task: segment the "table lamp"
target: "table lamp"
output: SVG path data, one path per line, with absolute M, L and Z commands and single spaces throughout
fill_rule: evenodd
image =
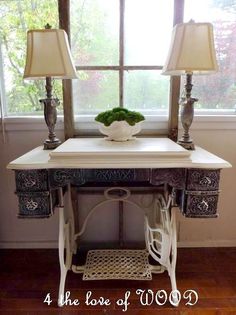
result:
M 61 29 L 51 29 L 50 25 L 46 24 L 45 29 L 35 30 L 29 30 L 27 34 L 27 52 L 25 69 L 24 74 L 24 79 L 34 79 L 34 80 L 46 78 L 46 98 L 39 100 L 44 106 L 44 116 L 49 131 L 48 138 L 44 142 L 44 149 L 54 149 L 62 142 L 57 138 L 54 130 L 55 128 L 57 117 L 57 112 L 56 108 L 59 104 L 58 98 L 53 98 L 52 93 L 52 78 L 59 79 L 70 79 L 77 78 L 71 55 L 67 35 L 65 31 Z
M 189 130 L 193 120 L 194 114 L 194 103 L 199 100 L 191 97 L 192 83 L 192 75 L 207 74 L 216 72 L 218 68 L 216 60 L 216 55 L 214 46 L 213 27 L 211 23 L 196 23 L 191 20 L 190 22 L 178 24 L 173 28 L 171 43 L 167 59 L 163 69 L 162 74 L 167 75 L 186 75 L 186 81 L 184 95 L 180 101 L 180 105 L 182 105 L 181 116 L 181 120 L 184 131 L 183 136 L 178 141 L 178 143 L 188 150 L 194 150 L 194 143 L 189 134 Z

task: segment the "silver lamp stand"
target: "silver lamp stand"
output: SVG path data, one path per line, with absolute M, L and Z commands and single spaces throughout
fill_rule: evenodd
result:
M 191 125 L 193 120 L 194 114 L 194 103 L 199 100 L 197 98 L 193 98 L 191 97 L 192 83 L 192 74 L 186 74 L 185 95 L 185 97 L 181 98 L 180 105 L 182 106 L 181 113 L 181 121 L 184 131 L 184 133 L 177 143 L 184 147 L 185 149 L 190 150 L 195 150 L 194 142 L 193 141 L 190 136 L 189 131 Z
M 47 98 L 39 100 L 41 101 L 39 102 L 44 104 L 44 116 L 49 132 L 48 137 L 49 138 L 44 141 L 44 148 L 45 150 L 54 149 L 59 146 L 61 142 L 56 136 L 56 135 L 55 131 L 54 131 L 57 120 L 57 111 L 56 107 L 60 104 L 58 98 L 52 98 L 52 86 L 51 81 L 52 81 L 51 77 L 46 77 L 46 86 L 45 84 Z

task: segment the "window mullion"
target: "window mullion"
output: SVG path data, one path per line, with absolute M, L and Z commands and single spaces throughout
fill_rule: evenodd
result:
M 180 77 L 178 76 L 172 76 L 170 80 L 170 91 L 169 112 L 168 134 L 168 135 L 173 141 L 177 141 L 178 135 L 178 119 L 179 107 L 180 85 Z M 174 9 L 173 26 L 174 26 L 179 23 L 183 22 L 184 8 L 184 0 L 174 0 Z
M 123 107 L 124 105 L 124 61 L 124 18 L 125 4 L 125 0 L 120 0 L 120 19 L 119 38 L 119 103 L 120 107 Z
M 73 112 L 72 95 L 72 80 L 63 80 L 63 100 L 64 122 L 64 129 L 65 139 L 72 138 L 74 135 L 75 126 L 74 125 L 74 116 Z M 58 0 L 59 25 L 60 27 L 66 31 L 68 35 L 69 41 L 70 43 L 70 0 Z
M 150 66 L 140 65 L 130 66 L 126 65 L 120 66 L 88 66 L 84 65 L 86 66 L 76 66 L 76 70 L 121 70 L 125 71 L 134 70 L 160 70 L 164 67 L 162 66 L 155 66 L 157 65 Z
M 3 122 L 4 116 L 8 115 L 7 114 L 6 105 L 6 96 L 5 91 L 6 91 L 4 78 L 5 78 L 4 72 L 3 61 L 2 48 L 2 44 L 0 40 L 0 99 L 1 105 L 0 103 L 1 113 L 1 118 Z
M 5 93 L 4 74 L 3 64 L 2 49 L 2 45 L 0 40 L 0 107 L 1 123 L 1 127 L 3 139 L 4 144 L 6 142 L 5 127 L 4 119 L 6 114 L 6 97 Z

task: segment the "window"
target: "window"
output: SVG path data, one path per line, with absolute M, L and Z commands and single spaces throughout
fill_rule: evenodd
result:
M 171 78 L 159 75 L 167 53 L 169 40 L 173 24 L 181 22 L 184 14 L 184 22 L 193 19 L 197 22 L 204 21 L 210 21 L 214 24 L 215 41 L 220 71 L 214 75 L 194 77 L 193 95 L 199 99 L 195 106 L 197 114 L 220 114 L 235 113 L 236 97 L 236 61 L 235 57 L 236 43 L 236 2 L 231 0 L 201 0 L 197 1 L 185 0 L 71 0 L 1 0 L 0 11 L 0 84 L 1 102 L 5 116 L 20 116 L 35 115 L 42 116 L 43 112 L 38 100 L 45 95 L 43 81 L 23 81 L 22 77 L 24 68 L 27 30 L 33 28 L 43 28 L 46 23 L 58 28 L 58 2 L 61 27 L 70 30 L 73 56 L 75 60 L 79 79 L 73 82 L 73 88 L 71 94 L 71 82 L 64 82 L 64 98 L 66 102 L 64 109 L 67 117 L 65 129 L 71 130 L 67 133 L 71 136 L 76 133 L 74 129 L 74 116 L 79 120 L 78 129 L 83 130 L 87 133 L 90 124 L 97 112 L 116 106 L 124 106 L 143 112 L 149 122 L 146 126 L 152 132 L 158 128 L 166 133 L 169 110 L 169 129 L 176 133 L 178 109 L 179 87 L 179 78 Z M 61 80 L 54 81 L 54 89 L 56 96 L 62 99 Z M 73 96 L 74 114 L 71 107 L 71 96 Z M 71 9 L 69 13 L 69 3 Z
M 195 105 L 196 113 L 204 114 L 209 113 L 213 114 L 234 113 L 236 106 L 236 60 L 235 56 L 236 48 L 236 2 L 231 0 L 199 0 L 197 1 L 185 0 L 185 8 L 184 21 L 187 22 L 192 19 L 198 22 L 208 21 L 212 23 L 214 27 L 215 44 L 219 71 L 215 74 L 204 76 L 193 76 L 193 82 L 194 86 L 193 91 L 193 96 L 197 97 L 199 100 Z
M 159 109 L 164 109 L 167 114 L 169 83 L 168 78 L 161 76 L 160 71 L 165 60 L 171 33 L 173 21 L 173 0 L 164 1 L 148 0 L 127 0 L 123 1 L 115 0 L 71 0 L 71 40 L 72 52 L 78 72 L 78 81 L 73 81 L 74 101 L 74 114 L 93 113 L 117 106 L 123 106 L 142 111 L 155 112 Z M 120 13 L 119 6 L 122 8 Z
M 72 82 L 73 98 L 73 111 L 79 122 L 76 127 L 83 129 L 82 121 L 92 119 L 98 112 L 118 106 L 122 106 L 142 112 L 148 120 L 163 116 L 167 127 L 169 99 L 170 78 L 160 74 L 168 52 L 170 38 L 173 25 L 174 1 L 170 0 L 160 1 L 150 0 L 70 0 L 70 19 L 71 47 L 79 79 Z
M 42 105 L 39 103 L 39 99 L 45 96 L 44 80 L 36 81 L 23 81 L 23 75 L 25 63 L 26 43 L 26 36 L 27 30 L 34 28 L 42 28 L 48 23 L 54 27 L 58 28 L 58 5 L 57 0 L 1 0 L 0 7 L 0 52 L 1 102 L 4 107 L 5 116 L 39 115 L 43 115 Z M 61 98 L 61 83 L 58 81 L 54 83 L 56 92 Z
M 160 74 L 167 52 L 173 23 L 180 22 L 183 0 L 168 0 L 164 1 L 148 0 L 76 0 L 2 0 L 0 8 L 1 23 L 0 28 L 0 67 L 1 79 L 0 85 L 1 101 L 5 117 L 36 116 L 42 117 L 43 113 L 41 105 L 38 100 L 45 96 L 44 81 L 23 81 L 26 47 L 26 36 L 27 30 L 35 28 L 43 28 L 46 23 L 58 28 L 58 4 L 60 17 L 60 26 L 68 31 L 71 27 L 71 38 L 73 55 L 76 62 L 79 80 L 73 82 L 74 115 L 80 118 L 80 126 L 88 128 L 87 120 L 92 121 L 97 112 L 116 106 L 124 106 L 143 112 L 149 121 L 149 129 L 156 129 L 156 117 L 166 123 L 162 126 L 160 122 L 157 127 L 167 130 L 169 95 L 170 82 L 174 81 L 178 90 L 178 79 L 172 80 Z M 72 109 L 67 109 L 68 105 L 72 103 L 70 99 L 70 82 L 64 82 L 64 99 L 66 103 L 64 110 L 70 117 L 66 121 L 73 126 L 72 117 Z M 55 95 L 62 100 L 62 94 L 60 81 L 54 81 L 54 88 Z M 68 9 L 70 3 L 71 13 Z M 177 92 L 174 99 L 178 98 Z

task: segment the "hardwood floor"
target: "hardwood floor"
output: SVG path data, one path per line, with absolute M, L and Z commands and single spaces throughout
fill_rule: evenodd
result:
M 173 307 L 170 303 L 160 306 L 155 303 L 149 306 L 142 306 L 136 293 L 136 289 L 151 290 L 155 293 L 161 289 L 171 292 L 169 278 L 166 272 L 159 275 L 154 275 L 152 281 L 81 281 L 81 275 L 75 274 L 69 271 L 66 283 L 66 290 L 70 290 L 72 300 L 77 299 L 81 302 L 79 306 L 65 306 L 61 308 L 57 308 L 57 294 L 59 282 L 59 272 L 58 255 L 56 250 L 35 249 L 31 250 L 0 250 L 0 315 L 26 315 L 30 314 L 37 315 L 52 315 L 57 314 L 61 315 L 74 314 L 88 315 L 97 314 L 116 315 L 121 314 L 138 315 L 153 314 L 164 315 L 229 315 L 236 314 L 236 248 L 202 248 L 200 249 L 179 249 L 177 265 L 177 284 L 181 294 L 188 289 L 194 289 L 199 294 L 199 301 L 193 306 L 185 306 L 186 300 L 182 300 L 178 308 Z M 111 305 L 107 306 L 85 306 L 85 296 L 88 291 L 92 291 L 92 298 L 102 297 L 110 299 Z M 129 299 L 130 304 L 126 312 L 122 311 L 123 306 L 117 306 L 116 301 L 124 297 L 126 290 L 131 292 Z M 49 292 L 53 303 L 49 306 L 43 302 Z

